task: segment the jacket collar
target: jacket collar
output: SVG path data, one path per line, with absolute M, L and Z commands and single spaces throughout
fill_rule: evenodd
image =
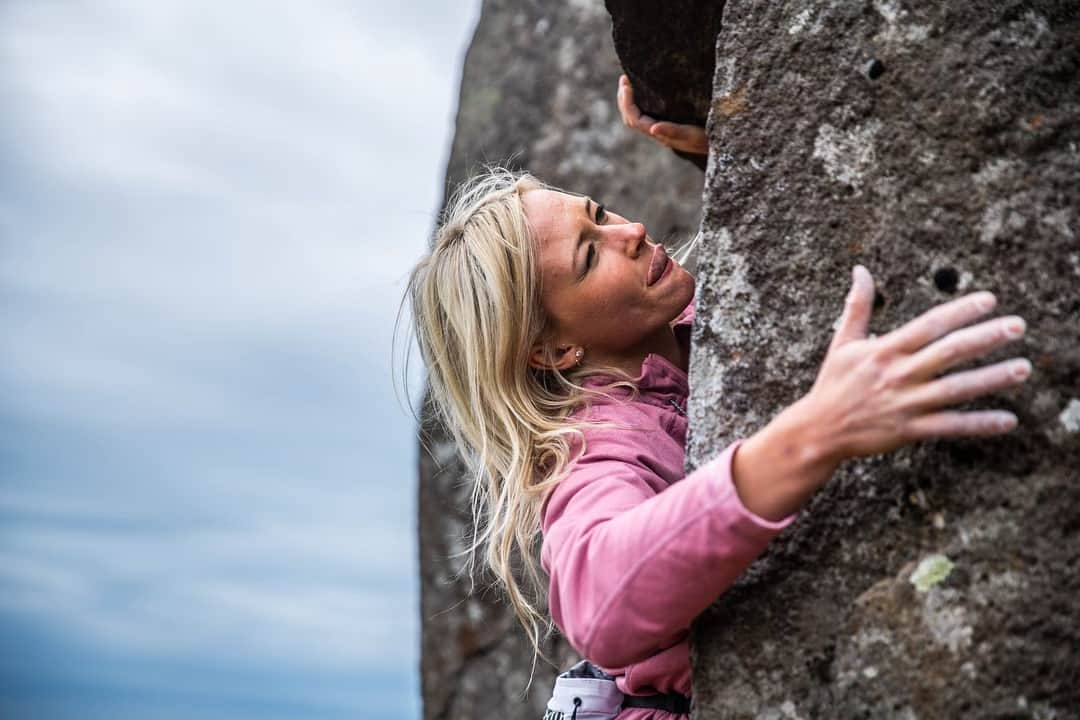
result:
M 649 353 L 643 360 L 640 374 L 633 381 L 638 388 L 640 395 L 643 399 L 649 395 L 654 395 L 665 404 L 670 396 L 684 399 L 689 395 L 688 374 L 661 354 Z M 685 344 L 685 349 L 689 351 L 689 339 L 694 313 L 694 304 L 692 301 L 672 323 L 678 339 Z M 602 386 L 618 379 L 609 375 L 596 375 L 584 379 L 582 384 L 586 387 Z M 620 396 L 628 391 L 618 390 L 613 394 Z

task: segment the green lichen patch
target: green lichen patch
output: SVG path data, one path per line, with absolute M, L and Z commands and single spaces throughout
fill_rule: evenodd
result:
M 942 554 L 934 554 L 926 557 L 922 560 L 911 575 L 910 581 L 919 592 L 928 592 L 930 588 L 938 584 L 947 578 L 955 564 Z

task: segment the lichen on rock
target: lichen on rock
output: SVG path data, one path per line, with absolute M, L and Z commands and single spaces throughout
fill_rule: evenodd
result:
M 910 580 L 917 590 L 924 593 L 947 578 L 955 565 L 944 554 L 932 554 L 921 560 L 911 575 Z

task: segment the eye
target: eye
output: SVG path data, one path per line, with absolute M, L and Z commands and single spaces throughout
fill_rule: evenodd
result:
M 596 209 L 596 223 L 603 223 L 607 216 L 607 212 L 603 204 L 597 204 Z
M 593 266 L 596 253 L 594 244 L 590 243 L 587 251 L 586 262 L 586 270 Z

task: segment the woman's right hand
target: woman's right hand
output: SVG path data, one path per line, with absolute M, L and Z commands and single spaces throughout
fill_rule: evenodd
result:
M 824 362 L 811 391 L 739 447 L 733 463 L 734 482 L 745 507 L 761 517 L 777 520 L 797 511 L 846 458 L 885 453 L 919 440 L 950 436 L 983 436 L 1005 433 L 1016 427 L 1017 419 L 1011 412 L 996 410 L 958 411 L 947 408 L 1024 382 L 1032 371 L 1027 359 L 1013 359 L 951 374 L 942 374 L 958 364 L 977 359 L 1024 335 L 1025 322 L 1015 315 L 969 324 L 993 311 L 997 299 L 989 292 L 974 293 L 935 307 L 888 334 L 876 337 L 866 334 L 875 296 L 873 280 L 868 270 L 858 265 L 853 272 L 853 284 Z
M 657 142 L 675 150 L 698 155 L 707 155 L 709 150 L 708 139 L 704 129 L 700 126 L 662 121 L 657 121 L 647 115 L 643 114 L 634 102 L 632 85 L 625 74 L 620 76 L 617 94 L 617 102 L 624 125 L 650 137 Z
M 990 292 L 974 293 L 935 307 L 884 336 L 866 336 L 875 292 L 872 277 L 866 269 L 858 265 L 853 272 L 853 285 L 828 352 L 811 391 L 804 400 L 831 433 L 830 452 L 837 460 L 888 452 L 908 443 L 933 437 L 994 435 L 1012 430 L 1018 422 L 1014 414 L 999 410 L 958 411 L 945 408 L 1024 382 L 1031 373 L 1032 365 L 1027 359 L 1004 360 L 991 365 L 945 375 L 945 371 L 962 363 L 977 359 L 1024 335 L 1026 326 L 1022 317 L 1008 316 L 968 325 L 994 310 L 996 299 Z

